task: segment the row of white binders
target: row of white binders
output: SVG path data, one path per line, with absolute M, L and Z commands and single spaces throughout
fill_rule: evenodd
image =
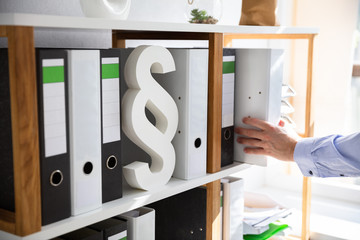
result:
M 41 114 L 41 134 L 42 144 L 41 155 L 43 224 L 47 224 L 45 220 L 65 213 L 59 209 L 59 205 L 54 203 L 55 198 L 62 199 L 64 204 L 70 200 L 71 204 L 65 208 L 71 211 L 71 215 L 77 215 L 101 207 L 102 203 L 122 197 L 122 167 L 136 161 L 145 162 L 151 165 L 152 161 L 147 153 L 128 138 L 121 128 L 121 121 L 124 116 L 121 115 L 121 100 L 128 87 L 124 80 L 124 67 L 133 49 L 108 49 L 104 50 L 38 50 L 38 56 L 39 90 Z M 173 50 L 172 54 L 176 65 L 176 71 L 165 75 L 160 75 L 155 78 L 172 96 L 176 101 L 179 112 L 179 121 L 177 133 L 173 140 L 176 156 L 176 163 L 173 176 L 177 178 L 190 179 L 201 176 L 206 174 L 207 110 L 207 50 Z M 67 194 L 50 194 L 66 178 L 60 174 L 70 174 L 68 181 L 69 186 Z M 148 118 L 155 126 L 157 121 L 151 113 L 147 110 Z M 64 168 L 57 167 L 53 162 L 63 162 Z M 196 145 L 198 138 L 201 143 Z M 53 214 L 56 209 L 59 214 Z M 145 105 L 143 111 L 147 111 Z M 64 159 L 55 160 L 59 157 Z
M 102 204 L 122 197 L 123 168 L 136 161 L 145 162 L 151 166 L 152 160 L 147 152 L 129 139 L 122 129 L 122 108 L 121 101 L 128 88 L 124 78 L 124 68 L 133 49 L 73 50 L 55 49 L 37 49 L 38 107 L 39 116 L 40 144 L 42 225 L 45 225 L 71 216 L 81 214 L 99 208 Z M 234 126 L 242 125 L 241 118 L 249 116 L 275 122 L 280 118 L 281 87 L 282 79 L 282 51 L 271 49 L 224 49 L 223 78 L 221 161 L 223 167 L 235 161 L 254 163 L 264 165 L 264 158 L 243 155 L 242 146 L 234 141 Z M 175 71 L 164 74 L 151 74 L 157 83 L 167 91 L 176 103 L 179 119 L 175 135 L 172 141 L 176 156 L 175 169 L 172 177 L 188 180 L 206 175 L 208 78 L 208 49 L 169 49 L 175 64 Z M 13 176 L 10 115 L 9 86 L 4 84 L 0 101 L 4 114 L 1 118 L 4 128 L 0 135 L 2 145 L 0 149 L 2 169 L 3 173 L 0 177 L 1 194 L 0 201 L 1 208 L 14 211 Z M 7 50 L 1 49 L 1 84 L 8 83 Z M 153 125 L 157 125 L 157 118 L 144 106 L 146 117 Z

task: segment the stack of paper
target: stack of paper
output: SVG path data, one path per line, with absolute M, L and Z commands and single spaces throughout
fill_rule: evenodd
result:
M 285 208 L 269 197 L 265 195 L 261 194 L 252 193 L 246 192 L 245 195 L 244 221 L 244 235 L 251 234 L 255 235 L 264 233 L 264 232 L 268 231 L 271 224 L 278 220 L 286 217 L 292 213 L 292 209 Z

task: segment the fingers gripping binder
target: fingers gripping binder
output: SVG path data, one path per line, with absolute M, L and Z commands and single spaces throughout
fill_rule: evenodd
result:
M 236 49 L 236 62 L 235 101 L 235 126 L 249 127 L 242 123 L 243 117 L 252 117 L 261 119 L 272 123 L 277 124 L 280 118 L 281 93 L 282 89 L 283 69 L 283 50 L 277 49 Z M 257 155 L 245 154 L 243 150 L 245 146 L 236 142 L 237 134 L 234 135 L 234 144 L 234 160 L 262 166 L 266 166 L 267 162 L 266 157 L 261 155 Z

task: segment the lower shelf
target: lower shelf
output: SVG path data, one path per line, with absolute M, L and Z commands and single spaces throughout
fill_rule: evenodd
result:
M 157 201 L 177 194 L 222 178 L 250 167 L 250 165 L 241 163 L 235 163 L 226 167 L 225 167 L 219 172 L 205 175 L 205 176 L 191 180 L 184 180 L 173 178 L 164 186 L 152 191 L 144 191 L 135 189 L 128 187 L 124 187 L 123 198 L 106 203 L 100 208 L 87 213 L 65 219 L 42 227 L 41 231 L 24 237 L 20 237 L 6 232 L 0 231 L 0 239 L 15 240 L 44 240 L 56 237 L 61 235 L 92 224 L 125 212 Z

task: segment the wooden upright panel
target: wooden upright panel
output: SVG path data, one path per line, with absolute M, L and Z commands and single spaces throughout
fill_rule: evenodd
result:
M 126 46 L 126 40 L 123 38 L 119 38 L 117 33 L 118 32 L 114 31 L 112 33 L 112 47 L 115 48 L 125 48 Z
M 311 105 L 312 99 L 312 82 L 313 76 L 312 78 L 313 72 L 313 57 L 314 39 L 315 35 L 311 35 L 308 40 L 308 54 L 307 75 L 306 95 L 305 122 L 305 137 L 312 137 L 314 132 L 314 123 L 312 111 L 312 103 Z
M 209 33 L 209 71 L 208 94 L 208 133 L 207 137 L 208 141 L 207 150 L 207 173 L 213 173 L 217 172 L 221 170 L 221 127 L 222 105 L 222 72 L 223 50 L 223 33 Z
M 303 181 L 302 200 L 302 229 L 301 238 L 302 240 L 306 240 L 310 239 L 310 228 L 311 200 L 311 178 L 309 177 L 303 177 Z
M 224 34 L 224 46 L 229 47 L 233 46 L 232 45 L 232 40 L 235 39 L 308 39 L 314 35 L 315 34 L 288 34 L 284 33 L 282 34 L 264 33 L 244 34 L 234 34 L 226 33 L 228 34 Z
M 208 94 L 208 133 L 207 140 L 208 138 L 207 153 L 207 172 L 214 173 L 221 170 L 221 133 L 222 99 L 222 82 L 223 40 L 223 34 L 219 33 L 209 33 L 209 71 Z M 216 240 L 220 239 L 220 180 L 207 184 L 207 229 L 206 240 Z
M 206 240 L 219 240 L 221 236 L 220 235 L 221 231 L 220 230 L 221 226 L 220 224 L 220 220 L 222 216 L 220 214 L 220 203 L 221 199 L 220 197 L 221 185 L 220 180 L 216 180 L 218 181 L 211 182 L 206 185 L 207 189 L 207 204 L 206 225 Z
M 12 212 L 2 209 L 0 209 L 0 230 L 12 233 L 15 233 L 15 214 L 16 213 Z
M 41 229 L 41 213 L 40 180 L 39 148 L 37 98 L 35 57 L 34 40 L 34 31 L 32 27 L 11 27 L 6 27 L 6 34 L 8 38 L 9 66 L 10 90 L 12 129 L 13 151 L 14 173 L 15 205 L 15 234 L 22 236 L 33 233 Z
M 311 102 L 312 98 L 312 80 L 313 64 L 313 60 L 314 34 L 308 40 L 308 56 L 307 79 L 306 102 L 305 112 L 306 110 L 305 119 L 305 130 L 304 137 L 312 137 L 314 132 L 314 125 Z M 310 225 L 311 203 L 311 178 L 305 177 L 303 178 L 302 209 L 302 235 L 301 233 L 302 240 L 308 240 L 310 237 Z

